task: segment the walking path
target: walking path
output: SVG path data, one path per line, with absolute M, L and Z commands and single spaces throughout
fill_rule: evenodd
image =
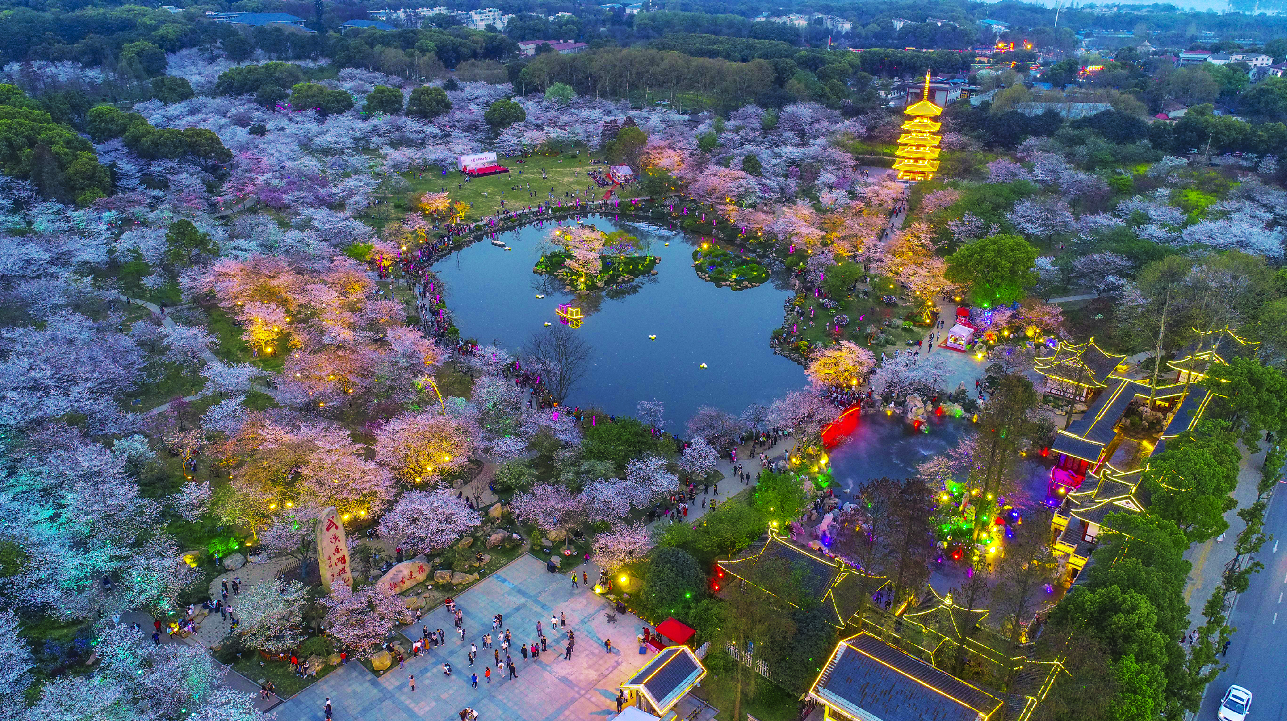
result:
M 1239 505 L 1224 514 L 1225 520 L 1230 524 L 1226 533 L 1221 536 L 1222 540 L 1212 539 L 1200 544 L 1191 545 L 1185 553 L 1184 558 L 1192 563 L 1183 596 L 1190 607 L 1190 628 L 1200 626 L 1206 623 L 1202 613 L 1205 604 L 1214 590 L 1221 582 L 1225 565 L 1235 556 L 1234 540 L 1245 527 L 1245 522 L 1237 516 L 1237 511 L 1252 504 L 1255 500 L 1265 455 L 1261 448 L 1253 454 L 1239 443 L 1243 458 L 1239 468 L 1238 484 L 1232 495 Z
M 424 628 L 445 630 L 446 645 L 420 655 L 378 677 L 357 662 L 343 665 L 277 708 L 279 718 L 289 721 L 322 721 L 324 701 L 330 697 L 336 721 L 375 719 L 382 721 L 411 721 L 415 719 L 454 719 L 466 706 L 475 709 L 483 721 L 550 721 L 614 716 L 617 687 L 649 660 L 649 655 L 638 655 L 634 640 L 644 623 L 630 614 L 621 614 L 615 623 L 608 621 L 611 605 L 583 584 L 574 589 L 566 573 L 548 574 L 542 560 L 526 553 L 455 598 L 464 616 L 465 640 L 457 635 L 448 611 L 440 605 L 421 620 Z M 515 642 L 509 653 L 516 666 L 517 679 L 503 678 L 497 673 L 491 649 L 482 648 L 481 635 L 492 632 L 491 617 L 500 612 Z M 549 644 L 539 659 L 523 659 L 516 644 L 536 642 L 536 623 L 540 621 Z M 575 650 L 570 660 L 564 660 L 569 628 L 576 632 Z M 568 628 L 550 629 L 551 614 L 566 614 Z M 479 646 L 476 665 L 467 665 L 471 641 Z M 578 567 L 594 579 L 598 569 L 587 565 Z M 409 637 L 421 638 L 419 626 L 403 632 Z M 490 662 L 493 675 L 489 685 L 482 673 Z M 450 662 L 453 675 L 444 677 L 442 663 Z M 478 673 L 478 688 L 471 687 L 470 673 Z M 604 639 L 612 639 L 613 651 L 605 652 Z M 417 682 L 415 692 L 409 687 L 412 674 Z

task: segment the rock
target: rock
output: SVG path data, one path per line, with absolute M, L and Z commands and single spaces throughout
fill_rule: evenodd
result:
M 321 670 L 326 664 L 326 660 L 322 657 L 317 655 L 313 655 L 306 658 L 305 661 L 308 665 L 310 674 L 314 674 Z
M 461 585 L 477 581 L 479 578 L 479 574 L 467 574 L 459 572 L 452 572 L 450 581 L 454 585 Z
M 551 541 L 547 538 L 542 538 L 541 543 L 542 547 L 547 551 L 551 548 Z
M 496 519 L 500 519 L 504 513 L 504 509 L 502 504 L 498 502 L 488 509 L 487 514 L 490 518 Z
M 567 535 L 566 531 L 561 529 L 555 529 L 547 534 L 548 540 L 556 542 L 563 541 Z
M 452 579 L 452 572 L 448 570 L 435 570 L 433 578 L 435 584 L 443 584 L 450 583 Z
M 380 651 L 372 656 L 371 661 L 372 667 L 377 671 L 382 671 L 386 670 L 391 666 L 392 660 L 391 654 L 387 651 Z
M 327 665 L 334 666 L 338 666 L 341 661 L 341 657 L 339 653 L 331 653 L 326 659 Z
M 377 581 L 380 588 L 395 594 L 399 593 L 425 580 L 429 573 L 429 561 L 425 556 L 420 555 L 412 559 L 396 564 Z
M 491 558 L 490 554 L 482 554 L 480 560 L 480 565 L 485 566 L 490 562 Z
M 499 530 L 498 532 L 492 533 L 487 540 L 486 545 L 489 548 L 495 548 L 504 543 L 507 539 L 509 534 Z
M 406 608 L 413 610 L 421 609 L 423 606 L 423 600 L 417 596 L 412 596 L 403 598 Z
M 234 553 L 222 559 L 222 565 L 224 569 L 230 571 L 237 570 L 244 566 L 246 562 L 245 556 L 239 553 Z
M 556 568 L 561 568 L 561 558 L 557 556 L 552 556 L 549 562 Z
M 459 541 L 456 546 L 459 549 L 467 549 L 471 547 L 474 541 L 473 536 L 466 536 Z

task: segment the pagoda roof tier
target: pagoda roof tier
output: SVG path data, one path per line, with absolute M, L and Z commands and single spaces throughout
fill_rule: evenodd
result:
M 939 160 L 911 159 L 899 159 L 893 165 L 893 169 L 902 171 L 927 172 L 933 172 L 939 169 Z
M 916 116 L 935 117 L 942 113 L 944 109 L 928 100 L 922 100 L 908 107 L 904 111 L 906 115 Z
M 935 132 L 939 131 L 942 127 L 942 123 L 930 120 L 922 116 L 918 116 L 906 121 L 901 125 L 902 129 L 912 131 Z
M 940 144 L 941 140 L 940 136 L 917 134 L 905 134 L 900 136 L 897 142 L 900 145 L 915 145 L 936 146 Z
M 897 158 L 910 158 L 933 159 L 938 157 L 941 151 L 937 148 L 910 146 L 898 148 L 895 154 Z

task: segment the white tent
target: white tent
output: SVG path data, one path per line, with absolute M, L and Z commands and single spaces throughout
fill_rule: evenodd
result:
M 657 721 L 658 717 L 648 713 L 634 706 L 628 706 L 621 713 L 614 717 L 609 721 Z
M 947 339 L 941 346 L 951 349 L 964 352 L 968 346 L 972 343 L 975 331 L 972 327 L 960 324 L 955 324 L 949 331 L 947 335 Z

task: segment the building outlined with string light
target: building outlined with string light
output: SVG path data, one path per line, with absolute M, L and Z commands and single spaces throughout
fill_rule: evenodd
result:
M 939 134 L 941 123 L 933 119 L 942 113 L 944 109 L 929 100 L 930 74 L 927 69 L 921 101 L 906 107 L 905 114 L 910 117 L 902 125 L 903 134 L 898 139 L 897 159 L 893 166 L 899 180 L 916 181 L 930 180 L 938 170 L 941 138 Z

